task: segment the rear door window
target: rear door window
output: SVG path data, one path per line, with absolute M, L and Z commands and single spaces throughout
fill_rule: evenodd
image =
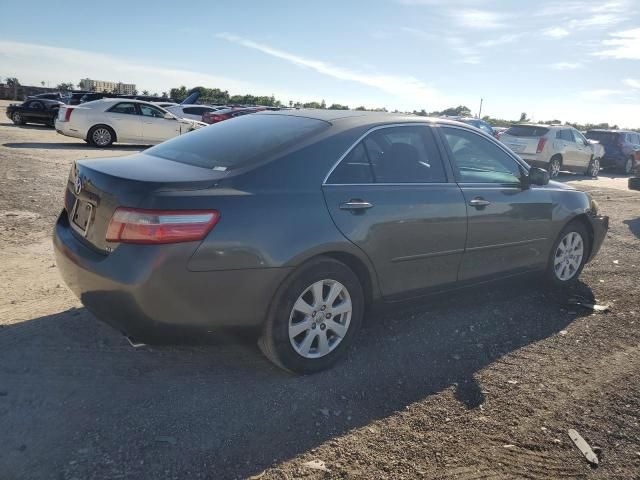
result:
M 125 102 L 121 102 L 112 107 L 108 112 L 115 113 L 126 114 L 130 114 L 134 115 L 138 114 L 135 103 Z
M 518 163 L 509 155 L 492 141 L 474 132 L 452 127 L 441 127 L 442 132 L 458 173 L 460 183 L 478 183 L 519 184 L 522 173 Z
M 432 134 L 428 127 L 416 126 L 383 128 L 370 133 L 363 141 L 371 163 L 376 183 L 442 183 L 447 181 L 443 165 Z
M 574 138 L 570 130 L 566 129 L 562 129 L 557 132 L 557 134 L 556 138 L 558 138 L 564 141 L 573 142 L 574 142 Z
M 288 148 L 328 128 L 330 123 L 320 120 L 283 114 L 255 114 L 227 120 L 172 139 L 149 149 L 145 153 L 170 160 L 204 168 L 225 170 L 251 165 Z
M 597 141 L 601 143 L 606 143 L 608 144 L 617 143 L 619 136 L 618 132 L 594 131 L 588 131 L 586 135 L 588 138 Z
M 327 181 L 328 184 L 369 184 L 374 182 L 373 171 L 366 152 L 363 142 L 359 142 L 339 164 L 332 173 Z
M 157 118 L 164 118 L 165 112 L 162 110 L 156 107 L 150 105 L 140 104 L 140 110 L 142 115 L 145 116 Z

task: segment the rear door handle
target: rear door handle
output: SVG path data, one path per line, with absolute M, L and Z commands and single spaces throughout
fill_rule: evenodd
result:
M 469 205 L 477 208 L 481 208 L 491 204 L 491 202 L 480 197 L 477 197 L 469 201 Z
M 352 199 L 347 202 L 343 203 L 338 207 L 343 210 L 361 211 L 366 210 L 373 207 L 373 204 L 362 200 Z

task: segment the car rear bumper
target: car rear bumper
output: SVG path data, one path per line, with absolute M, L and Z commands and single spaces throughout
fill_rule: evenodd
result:
M 142 340 L 155 338 L 168 328 L 207 329 L 246 327 L 256 327 L 262 324 L 276 290 L 291 269 L 285 268 L 272 268 L 191 272 L 186 267 L 190 253 L 197 247 L 189 243 L 166 245 L 121 245 L 108 255 L 97 252 L 76 237 L 69 224 L 67 214 L 63 211 L 55 226 L 53 242 L 58 267 L 65 282 L 87 309 L 100 319 L 128 336 Z
M 622 154 L 618 155 L 611 155 L 605 154 L 600 160 L 600 164 L 602 168 L 613 167 L 618 167 L 623 166 L 626 161 L 626 157 Z
M 599 251 L 606 236 L 609 226 L 609 216 L 593 215 L 588 215 L 589 220 L 591 224 L 594 235 L 593 236 L 593 243 L 588 260 L 586 261 L 591 261 Z
M 64 122 L 56 119 L 54 124 L 56 132 L 63 135 L 76 138 L 85 139 L 86 137 L 86 133 L 76 130 L 72 129 L 69 122 Z

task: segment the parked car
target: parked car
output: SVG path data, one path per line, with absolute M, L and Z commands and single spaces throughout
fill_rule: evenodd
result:
M 85 94 L 91 93 L 93 92 L 81 91 L 75 91 L 77 92 L 72 92 L 66 97 L 65 103 L 69 104 L 70 105 L 78 105 L 81 103 L 81 99 L 83 98 Z
M 60 106 L 65 104 L 59 101 L 44 99 L 30 99 L 20 104 L 11 104 L 6 109 L 6 115 L 17 125 L 22 125 L 26 123 L 33 123 L 42 124 L 53 127 L 56 116 L 57 117 Z
M 206 113 L 210 113 L 225 109 L 225 107 L 201 105 L 197 104 L 193 105 L 185 105 L 182 104 L 178 105 L 174 105 L 166 107 L 167 110 L 177 116 L 182 118 L 186 118 L 201 121 L 203 121 L 203 115 Z
M 492 137 L 496 137 L 496 132 L 492 126 L 487 122 L 483 120 L 475 118 L 467 117 L 455 117 L 450 119 L 462 122 L 480 129 Z
M 39 99 L 54 100 L 61 101 L 62 99 L 62 94 L 59 92 L 55 92 L 51 93 L 44 93 L 33 95 L 27 97 L 26 100 L 33 99 Z
M 260 346 L 269 359 L 288 370 L 304 374 L 327 368 L 340 358 L 356 337 L 368 304 L 414 299 L 427 294 L 524 272 L 543 272 L 549 285 L 559 289 L 576 281 L 584 265 L 598 253 L 609 224 L 589 195 L 561 183 L 550 182 L 547 171 L 529 166 L 496 140 L 463 123 L 390 114 L 321 110 L 264 112 L 218 123 L 128 157 L 77 160 L 70 170 L 63 210 L 56 223 L 54 241 L 58 267 L 68 286 L 95 315 L 135 339 L 148 339 L 168 325 L 176 328 L 260 327 Z
M 206 124 L 192 120 L 179 118 L 162 108 L 147 102 L 136 100 L 112 98 L 85 103 L 77 106 L 63 105 L 55 122 L 55 127 L 59 134 L 82 139 L 95 146 L 102 148 L 111 146 L 114 142 L 150 145 L 156 144 L 178 135 L 192 131 Z
M 202 117 L 202 121 L 208 124 L 216 123 L 233 118 L 245 115 L 255 113 L 266 109 L 263 107 L 241 107 L 239 108 L 231 107 L 222 109 L 212 112 L 205 112 Z
M 631 131 L 611 130 L 595 129 L 587 131 L 586 136 L 588 139 L 597 141 L 603 146 L 605 151 L 600 161 L 602 168 L 612 168 L 623 174 L 627 175 L 632 174 L 636 164 L 640 164 L 640 133 Z
M 594 155 L 593 149 L 585 137 L 577 129 L 563 125 L 552 125 L 518 124 L 511 127 L 501 135 L 500 140 L 529 164 L 547 169 L 552 178 L 556 177 L 561 170 L 576 172 L 596 178 L 600 169 L 600 162 Z

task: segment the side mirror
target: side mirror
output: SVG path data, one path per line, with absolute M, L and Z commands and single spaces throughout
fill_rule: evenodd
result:
M 531 167 L 529 171 L 528 177 L 529 179 L 529 183 L 535 185 L 547 185 L 550 179 L 549 174 L 546 170 L 536 167 Z

